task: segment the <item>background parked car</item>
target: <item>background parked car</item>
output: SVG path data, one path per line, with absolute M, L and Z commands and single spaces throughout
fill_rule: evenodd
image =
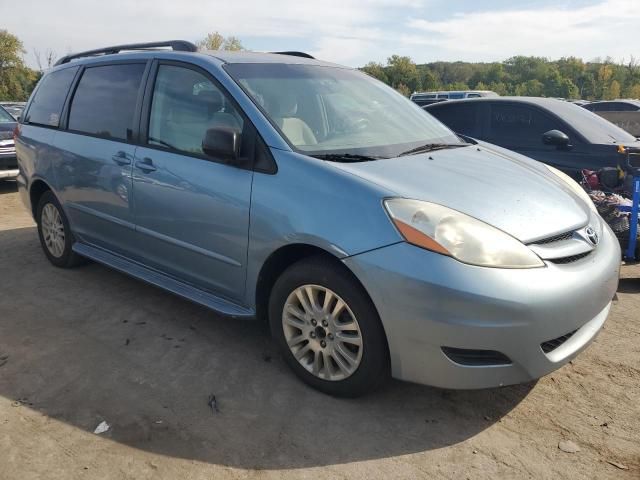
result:
M 580 99 L 577 99 L 573 100 L 568 100 L 569 102 L 579 106 L 582 106 L 587 105 L 591 103 L 591 101 L 587 100 Z
M 593 112 L 618 111 L 616 112 L 625 111 L 640 111 L 640 101 L 636 100 L 614 100 L 612 101 L 602 101 L 594 102 L 583 105 L 583 108 Z
M 472 91 L 449 91 L 427 92 L 417 92 L 411 95 L 410 99 L 415 103 L 421 106 L 423 106 L 448 100 L 455 100 L 468 98 L 491 97 L 499 96 L 498 94 L 492 91 L 480 90 L 474 90 Z
M 597 170 L 609 166 L 616 167 L 622 158 L 617 152 L 617 145 L 640 146 L 640 142 L 635 137 L 603 118 L 571 103 L 554 99 L 530 97 L 498 97 L 494 98 L 480 98 L 441 103 L 424 107 L 427 111 L 458 133 L 504 147 L 558 168 L 579 179 L 581 169 Z
M 17 177 L 18 173 L 16 154 L 13 136 L 13 132 L 17 124 L 15 120 L 4 108 L 0 106 L 0 181 Z
M 17 120 L 24 109 L 26 102 L 0 102 L 0 106 L 2 107 L 9 113 L 13 116 L 13 118 Z
M 603 101 L 591 103 L 583 107 L 594 112 L 628 132 L 636 137 L 640 137 L 640 101 L 636 100 L 617 100 L 613 101 Z

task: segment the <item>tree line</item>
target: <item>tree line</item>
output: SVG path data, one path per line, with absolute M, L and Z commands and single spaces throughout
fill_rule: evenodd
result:
M 632 56 L 629 61 L 616 62 L 609 58 L 604 59 L 596 58 L 588 63 L 577 57 L 564 57 L 558 60 L 550 60 L 544 57 L 524 56 L 514 56 L 502 62 L 481 63 L 459 62 L 435 62 L 417 65 L 407 56 L 391 55 L 385 64 L 371 62 L 364 66 L 361 70 L 386 83 L 407 96 L 411 93 L 417 91 L 450 90 L 492 90 L 501 95 L 558 97 L 570 99 L 605 100 L 620 98 L 640 98 L 640 63 Z
M 529 56 L 514 56 L 502 62 L 481 63 L 459 62 L 437 62 L 417 64 L 408 56 L 392 55 L 385 64 L 371 62 L 360 69 L 385 83 L 407 96 L 416 91 L 449 90 L 492 90 L 501 95 L 518 95 L 556 97 L 593 100 L 623 98 L 640 98 L 640 63 L 632 56 L 628 61 L 616 62 L 610 58 L 598 59 L 587 62 L 575 57 L 565 57 L 558 60 Z M 25 63 L 23 57 L 26 52 L 20 39 L 6 30 L 0 30 L 0 100 L 26 100 L 45 69 L 51 67 L 57 56 L 52 50 L 47 50 L 43 57 L 40 51 L 33 51 L 39 68 L 31 69 Z M 233 36 L 226 37 L 217 32 L 212 32 L 196 43 L 200 49 L 245 50 L 241 40 Z

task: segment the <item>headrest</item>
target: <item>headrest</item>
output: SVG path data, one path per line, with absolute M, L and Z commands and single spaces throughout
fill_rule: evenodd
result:
M 202 102 L 207 106 L 210 112 L 216 112 L 221 110 L 223 106 L 223 101 L 222 96 L 220 92 L 216 90 L 202 90 L 196 95 L 197 101 Z

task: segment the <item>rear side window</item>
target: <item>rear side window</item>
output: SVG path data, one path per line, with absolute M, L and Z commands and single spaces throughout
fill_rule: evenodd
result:
M 542 145 L 542 134 L 554 129 L 560 130 L 569 135 L 572 134 L 559 121 L 537 109 L 526 105 L 510 104 L 491 104 L 490 130 L 488 136 L 489 141 L 494 140 L 500 145 L 523 146 L 533 146 Z
M 71 105 L 68 128 L 73 131 L 118 140 L 130 140 L 132 130 L 136 104 L 146 64 L 119 64 L 91 67 L 86 69 L 79 82 Z
M 24 120 L 25 123 L 54 127 L 58 128 L 62 110 L 69 88 L 79 67 L 72 67 L 50 73 L 44 77 L 38 87 Z
M 477 135 L 476 120 L 478 105 L 451 102 L 453 103 L 444 102 L 437 108 L 426 110 L 433 115 L 455 132 L 458 133 L 471 136 Z
M 635 111 L 639 109 L 638 106 L 632 105 L 634 104 L 620 102 L 616 102 L 609 105 L 611 105 L 610 111 Z

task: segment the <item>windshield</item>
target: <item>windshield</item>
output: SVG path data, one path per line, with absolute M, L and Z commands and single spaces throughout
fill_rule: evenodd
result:
M 11 123 L 15 122 L 15 119 L 2 107 L 0 107 L 0 123 L 7 123 L 11 122 Z
M 295 150 L 310 155 L 352 154 L 363 157 L 382 158 L 396 157 L 403 152 L 427 144 L 444 144 L 465 145 L 452 131 L 412 102 L 382 83 L 356 70 L 335 67 L 281 64 L 230 64 L 225 67 L 229 73 L 263 110 L 270 120 L 281 132 Z
M 634 136 L 612 123 L 596 114 L 580 106 L 564 101 L 558 101 L 553 103 L 553 107 L 551 110 L 570 124 L 591 143 L 596 144 L 617 143 L 628 143 L 637 141 Z

